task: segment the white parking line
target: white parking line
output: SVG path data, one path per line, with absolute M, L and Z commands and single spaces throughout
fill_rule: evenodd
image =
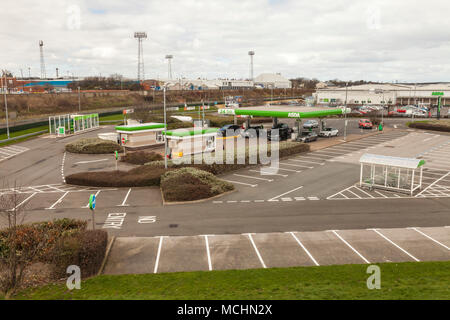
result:
M 15 207 L 12 209 L 7 210 L 10 211 L 10 212 L 16 210 L 30 199 L 35 196 L 36 193 L 32 193 L 32 194 L 20 203 Z
M 417 232 L 421 234 L 427 238 L 431 240 L 445 248 L 445 249 L 450 250 L 450 248 L 445 245 L 442 243 L 436 240 L 430 236 L 421 231 L 414 227 L 410 228 L 407 229 L 410 229 L 415 230 Z
M 116 206 L 128 206 L 130 205 L 126 204 L 126 202 L 128 198 L 131 191 L 131 188 L 129 188 L 129 189 L 122 203 L 122 204 Z
M 158 248 L 155 264 L 154 268 L 154 272 L 156 275 L 158 268 L 158 267 L 160 256 L 162 245 L 163 240 L 164 236 L 161 236 L 160 239 L 159 243 Z
M 209 271 L 212 271 L 212 264 L 211 259 L 209 246 L 208 237 L 207 235 L 204 235 L 206 248 L 207 254 L 208 265 Z
M 74 164 L 83 164 L 92 163 L 106 161 L 109 159 L 100 159 L 98 160 L 82 161 L 77 162 Z
M 356 187 L 354 188 L 361 192 L 367 195 L 371 198 L 375 198 L 374 197 L 360 188 Z
M 271 182 L 275 180 L 271 179 L 269 179 L 257 177 L 244 175 L 240 174 L 234 174 L 234 176 L 242 177 L 247 178 L 260 180 L 265 181 Z
M 313 167 L 302 165 L 292 164 L 286 163 L 282 162 L 284 163 L 280 163 L 280 165 L 283 165 L 296 167 L 307 168 L 311 169 L 315 167 Z
M 256 187 L 259 185 L 255 184 L 252 184 L 240 182 L 231 180 L 223 180 L 231 183 L 241 184 L 239 185 L 244 185 L 252 187 Z
M 364 261 L 368 264 L 371 263 L 361 254 L 354 248 L 344 239 L 335 231 L 337 230 L 331 230 L 332 234 L 333 233 L 342 241 L 353 251 Z
M 287 232 L 290 233 L 292 236 L 297 242 L 306 253 L 316 266 L 320 266 L 319 264 L 310 253 L 302 243 L 295 235 L 293 232 Z
M 286 177 L 284 178 L 288 177 L 288 175 L 275 173 L 270 172 L 261 170 L 249 170 L 249 172 L 255 172 L 259 173 L 263 175 L 272 175 Z
M 447 177 L 450 173 L 450 170 L 449 172 L 438 179 L 423 190 L 418 194 L 415 196 L 417 197 L 421 195 L 423 193 L 428 189 L 434 185 L 438 182 Z
M 367 230 L 371 230 L 377 233 L 378 234 L 390 243 L 409 256 L 414 260 L 418 262 L 420 262 L 420 260 L 415 257 L 411 254 L 405 250 L 388 238 L 376 229 L 369 229 Z
M 294 189 L 291 190 L 279 195 L 272 198 L 267 201 L 272 201 L 278 198 L 290 193 L 300 189 L 304 187 L 303 186 L 299 186 L 301 187 L 298 187 Z
M 302 160 L 292 159 L 288 159 L 286 160 L 292 161 L 306 163 L 311 163 L 315 164 L 324 165 L 324 162 L 318 162 L 310 161 Z M 325 159 L 324 161 L 326 161 Z
M 298 173 L 302 172 L 302 171 L 290 169 L 287 169 L 278 167 L 278 168 L 275 169 L 280 170 L 291 172 L 294 172 Z M 268 167 L 267 167 L 265 168 L 270 168 Z
M 244 234 L 244 235 L 248 235 L 249 238 L 258 257 L 260 261 L 262 266 L 264 267 L 262 268 L 267 268 L 254 242 L 251 234 L 249 232 L 248 234 Z
M 65 192 L 57 201 L 50 206 L 50 207 L 44 209 L 50 210 L 53 210 L 55 206 L 61 202 L 62 200 L 69 192 Z

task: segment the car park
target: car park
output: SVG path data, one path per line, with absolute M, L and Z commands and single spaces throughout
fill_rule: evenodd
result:
M 243 129 L 240 125 L 228 124 L 226 125 L 225 125 L 218 130 L 217 135 L 219 137 L 227 137 L 230 133 L 233 136 L 239 135 L 242 129 Z
M 316 133 L 313 131 L 303 131 L 301 135 L 298 140 L 306 143 L 309 142 L 316 141 L 318 137 L 317 133 Z
M 319 125 L 318 121 L 314 120 L 308 120 L 303 124 L 303 128 L 306 129 L 318 128 L 319 126 Z
M 366 129 L 372 129 L 373 127 L 373 126 L 372 122 L 368 119 L 360 119 L 358 124 L 359 128 Z
M 273 141 L 271 140 L 276 141 L 287 140 L 292 132 L 292 130 L 287 124 L 283 123 L 278 123 L 278 124 L 274 126 L 269 130 L 268 129 L 267 136 L 268 140 Z M 278 130 L 276 131 L 278 132 L 273 135 L 272 134 L 272 130 Z
M 319 132 L 319 136 L 324 137 L 329 137 L 338 136 L 339 132 L 339 130 L 334 128 L 325 128 Z
M 265 130 L 263 126 L 264 125 L 259 125 L 255 126 L 251 126 L 245 129 L 241 132 L 241 136 L 245 138 L 250 138 L 259 137 L 261 132 Z

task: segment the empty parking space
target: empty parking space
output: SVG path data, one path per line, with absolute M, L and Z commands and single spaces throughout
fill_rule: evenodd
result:
M 209 241 L 209 246 L 213 270 L 240 269 L 262 268 L 262 265 L 256 253 L 248 236 L 246 235 L 217 235 L 208 237 Z
M 260 253 L 263 260 L 267 267 L 281 267 L 304 266 L 312 266 L 314 263 L 305 251 L 289 233 L 276 233 L 274 234 L 256 234 L 252 235 L 254 242 Z
M 392 262 L 415 261 L 397 248 L 387 242 L 371 230 L 345 230 L 339 231 L 339 235 L 349 243 L 353 248 L 359 252 L 372 263 L 377 262 Z
M 132 188 L 128 196 L 126 203 L 130 206 L 158 206 L 162 205 L 162 201 L 161 192 L 159 187 L 151 187 L 147 188 Z M 120 202 L 122 203 L 124 199 L 122 198 Z M 130 189 L 126 189 L 127 192 Z
M 450 260 L 450 252 L 441 246 L 411 229 L 382 229 L 384 230 L 377 230 L 382 234 L 388 239 L 416 258 L 421 261 L 446 260 Z
M 102 191 L 98 194 L 97 199 L 97 205 L 99 208 L 103 208 L 117 206 L 121 205 L 128 191 L 128 189 L 117 189 L 119 190 Z M 96 192 L 93 193 L 96 194 Z
M 420 228 L 415 228 L 416 231 L 423 233 L 424 234 L 421 235 L 430 237 L 434 240 L 438 242 L 442 245 L 448 248 L 450 248 L 450 228 L 440 227 L 433 227 L 425 228 L 427 227 L 422 227 Z
M 27 210 L 39 210 L 49 208 L 56 205 L 58 201 L 65 193 L 36 193 L 36 195 L 31 199 L 29 201 L 25 206 Z
M 205 238 L 201 236 L 195 236 L 185 237 L 182 236 L 178 237 L 164 237 L 159 258 L 158 272 L 198 271 L 208 270 L 208 264 L 206 247 Z
M 360 264 L 365 262 L 333 233 L 326 231 L 322 232 L 308 232 L 294 233 L 297 237 L 309 251 L 310 253 L 320 265 L 347 264 Z
M 144 273 L 153 273 L 159 242 L 159 238 L 137 238 L 131 237 L 129 238 L 118 238 L 116 239 L 108 257 L 108 260 L 104 270 L 104 274 L 119 274 L 127 273 L 131 274 Z

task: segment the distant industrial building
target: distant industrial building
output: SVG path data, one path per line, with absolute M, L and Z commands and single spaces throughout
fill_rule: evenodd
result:
M 324 105 L 342 105 L 346 103 L 350 105 L 417 105 L 432 106 L 438 104 L 438 99 L 440 96 L 442 105 L 450 105 L 450 83 L 434 83 L 432 84 L 419 84 L 415 85 L 407 84 L 367 84 L 347 87 L 327 87 L 318 89 L 313 95 L 317 104 Z
M 231 90 L 242 89 L 265 88 L 272 88 L 276 89 L 291 88 L 292 86 L 291 81 L 278 74 L 272 74 L 266 73 L 260 75 L 253 80 L 255 81 L 247 80 L 225 79 L 216 79 L 212 80 L 200 79 L 193 80 L 189 79 L 167 80 L 162 80 L 166 85 L 169 90 Z

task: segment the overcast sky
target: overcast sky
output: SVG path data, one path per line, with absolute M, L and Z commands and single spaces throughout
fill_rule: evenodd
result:
M 0 14 L 0 69 L 6 68 L 20 77 L 20 68 L 26 77 L 30 66 L 33 77 L 40 74 L 38 41 L 43 39 L 47 76 L 54 77 L 56 66 L 64 76 L 68 71 L 76 76 L 122 74 L 128 77 L 137 77 L 137 42 L 133 37 L 133 31 L 146 31 L 149 37 L 144 42 L 145 72 L 147 78 L 167 78 L 166 54 L 173 54 L 173 72 L 175 77 L 244 78 L 249 77 L 249 50 L 255 50 L 254 65 L 255 75 L 265 72 L 278 72 L 289 78 L 300 76 L 325 80 L 337 78 L 347 80 L 409 81 L 413 82 L 436 81 L 450 81 L 450 0 L 385 0 L 380 1 L 320 0 L 309 1 L 297 0 L 112 0 L 2 0 Z

